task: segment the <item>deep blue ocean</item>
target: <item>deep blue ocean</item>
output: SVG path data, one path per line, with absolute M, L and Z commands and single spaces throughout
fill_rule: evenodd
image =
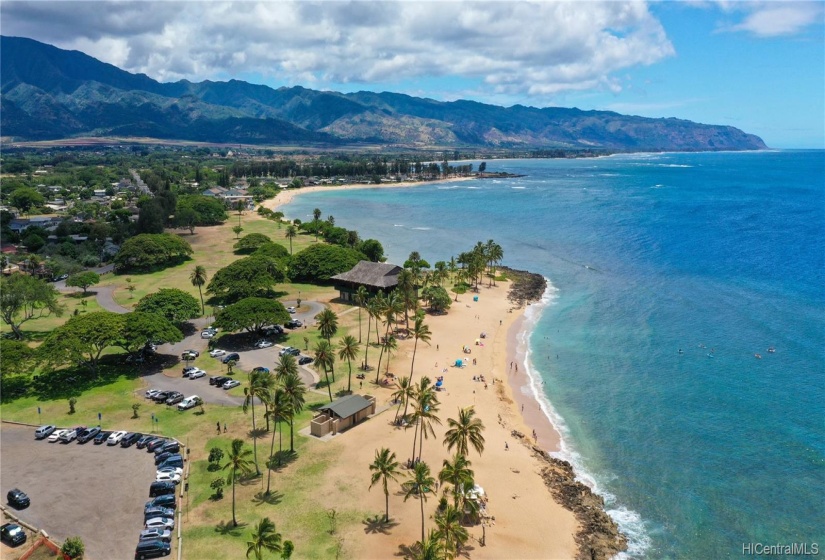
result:
M 749 153 L 638 154 L 575 160 L 491 160 L 487 170 L 526 174 L 520 178 L 432 184 L 409 189 L 333 191 L 301 196 L 285 209 L 288 216 L 305 219 L 316 206 L 339 225 L 382 241 L 390 261 L 401 264 L 414 249 L 432 264 L 493 238 L 503 248 L 506 265 L 544 274 L 551 283 L 543 305 L 531 308 L 532 328 L 528 334 L 530 368 L 543 392 L 547 411 L 563 434 L 563 456 L 575 463 L 580 477 L 605 497 L 611 514 L 630 538 L 629 557 L 698 559 L 741 558 L 744 543 L 780 544 L 817 543 L 825 551 L 825 151 L 782 151 Z

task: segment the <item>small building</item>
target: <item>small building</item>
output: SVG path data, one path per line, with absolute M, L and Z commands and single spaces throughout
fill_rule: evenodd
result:
M 318 438 L 329 434 L 335 435 L 361 422 L 374 413 L 376 409 L 375 398 L 369 395 L 364 396 L 352 394 L 340 398 L 318 409 L 318 413 L 311 422 L 310 433 Z
M 335 287 L 339 292 L 340 299 L 344 301 L 352 301 L 359 286 L 364 286 L 372 295 L 380 290 L 388 291 L 394 289 L 398 282 L 398 275 L 403 269 L 399 266 L 388 263 L 376 263 L 362 260 L 349 271 L 336 275 L 331 278 L 335 283 Z

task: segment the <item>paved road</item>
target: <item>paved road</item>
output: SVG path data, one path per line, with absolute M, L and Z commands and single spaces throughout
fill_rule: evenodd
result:
M 96 294 L 96 299 L 99 305 L 105 310 L 121 314 L 130 312 L 131 310 L 123 307 L 116 303 L 113 297 L 115 286 L 104 286 L 100 287 L 92 287 L 91 292 Z M 58 291 L 71 293 L 83 291 L 81 289 L 66 286 L 65 280 L 53 283 L 55 287 Z M 112 272 L 114 265 L 108 264 L 91 270 L 101 275 Z
M 86 547 L 86 557 L 90 560 L 124 559 L 133 557 L 138 535 L 142 527 L 144 505 L 148 498 L 149 487 L 155 476 L 153 457 L 145 451 L 117 446 L 96 446 L 91 442 L 81 445 L 76 443 L 62 444 L 34 440 L 33 429 L 4 423 L 1 430 L 3 463 L 0 490 L 4 498 L 12 487 L 18 487 L 31 497 L 31 506 L 17 513 L 24 521 L 44 530 L 58 542 L 75 535 L 82 537 Z

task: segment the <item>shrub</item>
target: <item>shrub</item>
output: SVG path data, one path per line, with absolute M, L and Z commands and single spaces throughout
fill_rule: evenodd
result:
M 68 399 L 69 407 L 69 414 L 73 414 L 77 411 L 76 410 L 75 408 L 77 403 L 77 399 L 76 397 L 72 397 Z
M 85 545 L 80 537 L 68 537 L 61 548 L 61 552 L 70 557 L 68 558 L 75 559 L 82 558 L 85 552 Z
M 213 495 L 215 499 L 222 499 L 223 495 L 223 489 L 226 483 L 223 477 L 217 478 L 213 480 L 210 486 L 214 491 Z

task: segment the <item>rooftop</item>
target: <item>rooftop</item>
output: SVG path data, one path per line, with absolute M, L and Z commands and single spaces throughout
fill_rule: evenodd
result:
M 333 276 L 332 280 L 355 283 L 382 288 L 390 288 L 397 285 L 397 276 L 403 269 L 399 266 L 387 263 L 376 263 L 362 260 L 349 271 Z

